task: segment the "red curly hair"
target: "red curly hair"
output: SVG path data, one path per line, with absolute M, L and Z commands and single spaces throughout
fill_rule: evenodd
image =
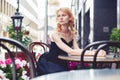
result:
M 57 18 L 58 12 L 61 11 L 65 12 L 70 18 L 69 24 L 68 25 L 71 32 L 72 33 L 74 34 L 72 35 L 76 34 L 76 30 L 74 28 L 74 17 L 70 9 L 65 7 L 61 8 L 59 8 L 56 12 L 56 20 Z M 62 31 L 61 26 L 58 22 L 57 24 L 57 29 L 56 27 L 57 32 L 61 32 Z

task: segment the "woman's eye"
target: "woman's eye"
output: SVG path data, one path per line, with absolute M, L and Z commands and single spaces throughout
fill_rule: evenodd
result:
M 67 15 L 63 15 L 61 16 L 65 16 Z
M 65 17 L 67 15 L 64 14 L 62 15 L 57 15 L 57 17 Z

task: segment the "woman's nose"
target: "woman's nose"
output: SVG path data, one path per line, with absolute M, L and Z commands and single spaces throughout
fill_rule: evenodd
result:
M 60 20 L 64 18 L 62 17 L 61 15 Z

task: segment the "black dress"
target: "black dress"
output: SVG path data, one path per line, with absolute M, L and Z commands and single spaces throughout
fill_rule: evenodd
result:
M 58 72 L 70 70 L 68 68 L 68 62 L 60 59 L 58 59 L 58 55 L 66 55 L 67 57 L 67 53 L 62 50 L 57 46 L 55 42 L 51 42 L 50 51 L 46 53 L 43 54 L 39 59 L 37 65 L 37 69 L 38 75 L 42 75 L 45 74 Z M 67 43 L 62 37 L 61 39 L 64 43 L 70 47 L 72 47 L 73 43 L 73 40 Z

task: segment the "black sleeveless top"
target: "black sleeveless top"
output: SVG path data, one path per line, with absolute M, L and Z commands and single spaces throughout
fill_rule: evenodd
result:
M 47 60 L 55 63 L 65 67 L 68 67 L 68 65 L 67 61 L 66 61 L 59 59 L 58 58 L 59 55 L 67 55 L 65 56 L 69 55 L 64 51 L 59 48 L 56 44 L 55 42 L 51 42 L 51 45 L 50 50 L 47 56 Z M 61 39 L 64 43 L 70 47 L 74 46 L 73 45 L 73 40 L 69 42 L 66 42 L 62 37 Z

